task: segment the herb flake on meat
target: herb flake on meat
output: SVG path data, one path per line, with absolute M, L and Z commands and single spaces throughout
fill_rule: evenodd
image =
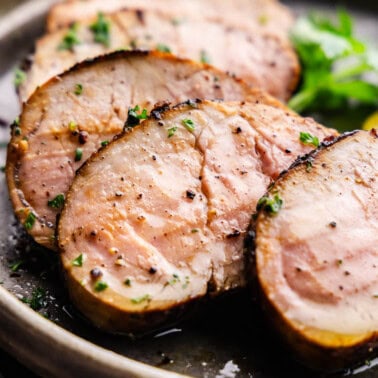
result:
M 171 51 L 170 47 L 164 44 L 160 43 L 156 45 L 156 50 L 162 52 L 167 53 L 171 53 Z
M 264 196 L 258 201 L 257 206 L 257 210 L 263 210 L 268 214 L 274 215 L 278 213 L 282 207 L 283 205 L 283 201 L 281 197 L 276 193 L 272 198 L 268 196 Z
M 108 288 L 108 284 L 106 282 L 102 281 L 97 281 L 94 286 L 94 290 L 97 292 L 101 292 L 107 289 Z
M 170 138 L 174 136 L 177 130 L 177 127 L 171 127 L 173 128 L 169 128 L 168 131 L 168 138 Z
M 320 143 L 318 137 L 314 136 L 309 133 L 305 132 L 300 132 L 299 138 L 300 142 L 301 142 L 306 145 L 311 145 L 315 147 L 318 147 Z
M 81 161 L 83 154 L 83 150 L 81 148 L 77 148 L 75 152 L 75 162 Z
M 34 289 L 30 298 L 23 297 L 21 301 L 29 305 L 33 310 L 37 311 L 43 308 L 47 307 L 48 302 L 47 299 L 47 294 L 45 289 L 39 287 L 35 289 Z
M 82 267 L 83 266 L 84 258 L 85 258 L 83 254 L 80 254 L 79 256 L 72 261 L 72 266 L 78 267 Z
M 195 126 L 193 121 L 190 119 L 184 119 L 183 118 L 182 123 L 187 130 L 191 132 L 193 132 L 195 130 Z
M 74 94 L 78 96 L 82 94 L 83 90 L 83 85 L 79 83 L 75 85 L 75 87 Z
M 144 110 L 140 111 L 140 107 L 141 106 L 137 105 L 133 108 L 129 108 L 128 113 L 128 117 L 126 122 L 125 127 L 132 127 L 136 126 L 140 124 L 140 120 L 144 120 L 148 118 L 148 114 L 147 109 L 142 109 Z
M 201 50 L 200 55 L 200 62 L 206 64 L 210 64 L 211 62 L 211 60 L 207 52 L 205 51 L 207 50 Z
M 94 38 L 95 42 L 103 44 L 106 48 L 110 46 L 110 25 L 111 27 L 110 21 L 105 18 L 102 12 L 101 14 L 101 11 L 98 15 L 97 21 L 90 26 L 90 29 L 94 35 Z
M 48 206 L 52 208 L 59 209 L 63 207 L 65 201 L 65 197 L 64 194 L 59 194 L 52 200 L 48 201 Z
M 79 45 L 81 42 L 77 34 L 78 28 L 78 23 L 74 23 L 69 29 L 68 31 L 63 38 L 62 42 L 58 45 L 58 50 L 72 50 L 75 45 Z
M 32 229 L 34 225 L 36 220 L 36 216 L 33 212 L 29 212 L 24 223 L 24 225 L 27 230 L 31 230 Z
M 148 294 L 138 297 L 134 298 L 132 298 L 131 301 L 133 304 L 140 304 L 144 302 L 150 302 L 152 299 L 150 295 Z

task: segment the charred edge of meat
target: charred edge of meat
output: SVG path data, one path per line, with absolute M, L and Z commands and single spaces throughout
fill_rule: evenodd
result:
M 150 115 L 151 118 L 157 120 L 161 120 L 162 118 L 162 113 L 163 113 L 169 110 L 170 108 L 171 103 L 169 102 L 159 102 L 155 104 L 153 109 L 151 110 Z
M 42 85 L 38 87 L 25 103 L 29 104 L 32 102 L 34 97 L 44 88 L 57 81 L 61 81 L 64 77 L 68 76 L 72 73 L 92 66 L 98 63 L 111 61 L 118 59 L 129 59 L 135 57 L 145 57 L 149 56 L 168 61 L 184 63 L 188 64 L 199 69 L 205 69 L 210 74 L 217 76 L 228 77 L 246 88 L 250 88 L 241 78 L 234 78 L 223 71 L 212 66 L 206 66 L 202 63 L 194 61 L 190 59 L 179 57 L 170 53 L 166 53 L 154 50 L 145 50 L 137 49 L 135 50 L 120 50 L 98 56 L 94 58 L 87 59 L 81 62 L 76 64 L 63 73 L 52 78 Z

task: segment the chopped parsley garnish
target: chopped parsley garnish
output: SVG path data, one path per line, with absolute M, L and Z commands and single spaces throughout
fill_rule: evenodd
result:
M 69 29 L 68 31 L 63 38 L 62 42 L 58 45 L 58 50 L 72 50 L 74 46 L 80 44 L 81 42 L 78 37 L 77 33 L 78 27 L 78 23 L 74 23 Z
M 313 165 L 314 164 L 310 161 L 307 161 L 306 164 L 306 172 L 308 172 L 308 173 L 312 171 Z
M 129 287 L 131 287 L 131 280 L 132 279 L 128 278 L 126 280 L 125 278 L 124 284 Z
M 18 117 L 16 117 L 13 123 L 15 124 L 13 125 L 19 126 L 20 124 L 20 118 Z
M 128 117 L 125 126 L 128 127 L 132 127 L 136 126 L 140 124 L 140 120 L 144 120 L 148 118 L 148 114 L 147 109 L 142 109 L 144 110 L 140 111 L 140 107 L 141 106 L 137 105 L 133 108 L 129 108 L 128 113 Z
M 171 50 L 167 45 L 160 43 L 158 45 L 157 43 L 156 50 L 158 51 L 167 53 L 171 53 Z
M 24 83 L 27 77 L 26 73 L 22 70 L 20 69 L 16 69 L 14 73 L 14 84 L 17 88 Z
M 78 95 L 78 96 L 82 94 L 83 90 L 83 85 L 78 83 L 78 84 L 75 85 L 75 87 L 74 94 Z
M 304 144 L 307 145 L 311 145 L 315 147 L 318 147 L 319 145 L 319 141 L 318 137 L 314 136 L 309 133 L 305 132 L 300 132 L 299 140 Z
M 185 276 L 185 282 L 182 286 L 183 289 L 186 289 L 190 283 L 190 278 L 189 276 Z
M 31 298 L 25 298 L 27 297 L 22 298 L 22 301 L 30 306 L 33 310 L 37 311 L 41 309 L 46 307 L 48 303 L 47 298 L 47 294 L 45 289 L 39 287 L 33 290 Z
M 78 267 L 82 267 L 83 265 L 84 260 L 84 256 L 85 255 L 81 254 L 79 256 L 72 261 L 72 266 Z
M 108 288 L 108 284 L 106 282 L 102 281 L 97 281 L 94 286 L 94 290 L 97 292 L 101 292 L 107 289 Z
M 8 267 L 10 268 L 12 272 L 17 272 L 19 269 L 25 262 L 24 260 L 19 260 L 14 262 Z
M 145 294 L 147 295 L 144 295 L 140 297 L 132 298 L 131 301 L 133 304 L 140 304 L 144 302 L 150 302 L 152 299 L 150 295 L 149 294 Z
M 271 214 L 276 214 L 279 212 L 283 205 L 283 201 L 280 196 L 276 193 L 273 197 L 274 198 L 271 198 L 267 196 L 263 196 L 258 202 L 257 206 L 257 210 L 263 209 L 266 213 Z
M 167 284 L 172 286 L 179 282 L 180 282 L 180 277 L 176 274 L 171 275 L 174 277 L 169 281 L 168 280 Z
M 207 52 L 205 51 L 207 50 L 201 50 L 200 55 L 200 62 L 202 63 L 209 64 L 211 61 L 209 56 Z
M 302 78 L 301 85 L 298 91 L 289 102 L 289 106 L 297 112 L 339 109 L 343 109 L 349 105 L 355 106 L 364 104 L 378 106 L 378 85 L 375 79 L 378 72 L 378 50 L 355 37 L 353 21 L 350 15 L 344 10 L 339 10 L 337 22 L 316 14 L 312 14 L 298 19 L 291 33 L 291 38 L 299 56 L 302 67 Z
M 81 160 L 83 155 L 83 150 L 81 148 L 77 148 L 75 152 L 75 162 L 77 162 Z
M 104 46 L 109 47 L 110 43 L 110 21 L 106 19 L 102 13 L 99 13 L 98 16 L 97 21 L 90 26 L 90 30 L 93 32 L 95 42 L 103 44 Z
M 176 131 L 177 131 L 177 127 L 171 127 L 173 128 L 169 128 L 168 131 L 168 138 L 169 138 L 173 137 Z
M 104 147 L 108 145 L 110 143 L 108 142 L 110 141 L 106 140 L 101 142 L 101 146 Z
M 52 200 L 48 201 L 48 206 L 52 208 L 58 209 L 62 207 L 63 207 L 65 199 L 65 198 L 64 194 L 59 194 Z
M 193 132 L 195 130 L 195 126 L 193 121 L 190 119 L 184 119 L 183 118 L 182 123 L 188 131 Z
M 36 216 L 33 212 L 29 212 L 24 223 L 24 225 L 27 230 L 31 230 L 32 229 L 34 225 L 36 220 Z

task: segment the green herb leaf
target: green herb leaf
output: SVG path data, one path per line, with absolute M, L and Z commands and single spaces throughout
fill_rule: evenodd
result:
M 47 298 L 47 294 L 45 289 L 39 287 L 33 290 L 31 298 L 29 298 L 23 297 L 22 300 L 24 303 L 29 304 L 29 305 L 33 310 L 37 311 L 43 308 L 47 307 L 48 303 Z
M 97 292 L 101 292 L 107 289 L 108 288 L 108 284 L 106 282 L 102 281 L 97 281 L 94 286 L 94 290 Z
M 101 142 L 101 146 L 104 147 L 108 145 L 110 143 L 108 142 L 110 141 L 106 140 Z
M 90 29 L 93 33 L 95 42 L 100 43 L 107 47 L 111 46 L 110 45 L 110 25 L 111 27 L 110 21 L 106 19 L 102 13 L 99 13 L 98 16 L 97 21 L 90 26 Z
M 78 37 L 77 33 L 78 27 L 78 23 L 74 23 L 70 28 L 63 38 L 62 42 L 58 45 L 58 50 L 72 50 L 74 46 L 80 44 L 81 42 Z
M 169 138 L 173 137 L 176 131 L 177 131 L 177 127 L 171 127 L 173 128 L 169 128 L 168 131 L 168 138 Z
M 205 51 L 207 50 L 201 50 L 200 55 L 200 62 L 205 64 L 209 64 L 211 61 L 209 56 L 207 52 Z
M 318 147 L 319 145 L 319 141 L 318 137 L 314 136 L 309 133 L 305 132 L 300 132 L 299 140 L 304 144 L 307 145 L 311 145 L 315 147 Z
M 283 205 L 283 201 L 280 196 L 276 193 L 273 197 L 274 198 L 271 198 L 267 196 L 263 196 L 258 202 L 257 206 L 257 210 L 263 209 L 266 213 L 273 215 L 278 213 L 282 207 Z
M 128 117 L 126 122 L 125 127 L 132 127 L 136 126 L 140 124 L 140 120 L 144 120 L 148 118 L 148 114 L 147 109 L 143 109 L 140 113 L 140 107 L 141 106 L 137 105 L 133 108 L 129 108 L 128 113 Z
M 81 160 L 83 155 L 83 150 L 81 148 L 77 148 L 75 152 L 75 162 L 77 162 Z
M 349 14 L 344 10 L 339 10 L 337 22 L 314 14 L 298 20 L 291 33 L 291 38 L 300 58 L 302 67 L 302 79 L 300 89 L 289 102 L 289 106 L 298 112 L 334 109 L 341 109 L 350 104 L 364 104 L 378 106 L 378 85 L 373 76 L 378 74 L 378 50 L 359 40 L 354 36 L 353 21 Z
M 149 294 L 145 294 L 147 295 L 144 295 L 140 297 L 132 298 L 131 301 L 133 304 L 140 304 L 144 302 L 150 302 L 152 299 L 150 295 Z
M 10 268 L 12 272 L 17 272 L 19 269 L 25 262 L 24 260 L 19 260 L 17 261 L 12 263 L 9 267 Z
M 60 209 L 64 204 L 65 198 L 64 194 L 59 194 L 52 200 L 48 201 L 48 206 L 56 209 Z
M 190 119 L 184 119 L 183 118 L 182 123 L 188 131 L 193 132 L 195 130 L 195 126 L 193 121 Z
M 24 225 L 27 230 L 31 230 L 32 229 L 34 225 L 36 220 L 36 216 L 33 212 L 29 212 L 24 223 Z
M 83 90 L 83 85 L 81 84 L 76 84 L 75 87 L 74 94 L 78 95 L 78 96 L 82 94 Z
M 161 52 L 170 53 L 171 53 L 171 50 L 167 45 L 160 43 L 156 46 L 156 50 Z
M 81 254 L 79 256 L 72 261 L 72 266 L 78 267 L 82 267 L 83 265 L 84 260 L 84 256 L 85 255 Z
M 16 69 L 14 73 L 14 84 L 17 88 L 24 83 L 27 77 L 26 73 L 22 70 L 20 69 Z

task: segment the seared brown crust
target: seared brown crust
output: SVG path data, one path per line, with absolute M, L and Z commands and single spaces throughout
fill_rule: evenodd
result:
M 262 206 L 257 209 L 257 214 L 252 220 L 250 231 L 246 240 L 245 248 L 250 257 L 250 272 L 253 282 L 257 279 L 260 292 L 260 299 L 268 318 L 285 343 L 294 353 L 297 358 L 307 365 L 320 370 L 338 370 L 356 365 L 367 359 L 372 359 L 377 355 L 378 335 L 378 330 L 367 330 L 363 332 L 340 332 L 327 330 L 315 327 L 290 318 L 277 303 L 275 291 L 263 276 L 268 262 L 272 260 L 273 249 L 266 240 L 262 240 L 270 223 L 274 222 L 275 217 L 268 214 Z M 358 136 L 368 132 L 355 130 L 329 139 L 324 142 L 315 150 L 297 159 L 288 170 L 284 171 L 276 181 L 269 189 L 265 196 L 271 196 L 277 193 L 282 196 L 284 207 L 280 212 L 285 212 L 285 196 L 284 192 L 285 184 L 291 182 L 295 183 L 296 177 L 300 185 L 299 177 L 311 177 L 312 168 L 316 171 L 320 168 L 322 160 L 331 151 L 337 150 L 339 145 L 349 141 L 353 142 Z M 377 130 L 373 130 L 368 133 L 373 140 L 378 138 Z M 326 165 L 336 163 L 325 158 L 322 168 L 326 170 Z M 351 146 L 349 159 L 358 158 L 353 153 L 353 146 Z M 334 251 L 330 251 L 329 259 L 335 258 Z M 336 222 L 330 222 L 329 227 L 336 227 Z M 342 260 L 336 260 L 336 265 L 344 264 Z M 285 237 L 292 239 L 292 235 L 287 234 Z M 356 186 L 361 182 L 356 178 Z M 300 274 L 302 269 L 296 268 Z M 349 275 L 349 271 L 345 271 L 345 275 Z M 358 218 L 359 214 L 351 215 Z M 355 290 L 358 292 L 358 282 Z M 354 303 L 356 309 L 359 303 Z M 329 177 L 325 176 L 325 183 Z M 299 251 L 292 251 L 293 255 Z M 341 291 L 346 289 L 340 286 Z M 350 178 L 341 176 L 346 180 Z M 344 319 L 338 319 L 342 323 Z M 300 226 L 306 227 L 305 223 Z M 322 200 L 320 195 L 318 201 Z M 298 202 L 302 200 L 297 197 Z M 287 314 L 289 309 L 285 308 Z M 366 292 L 367 296 L 372 295 Z M 333 311 L 329 309 L 329 314 Z M 343 171 L 340 166 L 341 174 Z
M 156 101 L 167 100 L 177 102 L 189 97 L 196 97 L 200 92 L 203 96 L 212 98 L 223 97 L 229 100 L 247 100 L 266 103 L 276 107 L 285 108 L 280 102 L 259 90 L 251 89 L 239 79 L 233 78 L 214 68 L 159 52 L 135 51 L 120 51 L 80 63 L 61 75 L 54 78 L 36 90 L 24 105 L 20 120 L 20 125 L 14 128 L 8 148 L 6 175 L 10 196 L 18 219 L 24 223 L 29 213 L 34 211 L 37 218 L 35 224 L 29 232 L 37 242 L 53 250 L 55 244 L 52 238 L 54 234 L 55 214 L 50 215 L 50 220 L 45 218 L 45 210 L 40 214 L 30 203 L 30 196 L 39 195 L 42 191 L 47 193 L 46 201 L 53 199 L 55 195 L 62 192 L 53 193 L 53 190 L 46 187 L 33 189 L 36 193 L 24 193 L 22 186 L 24 182 L 19 177 L 19 173 L 23 166 L 25 157 L 33 143 L 40 143 L 38 135 L 43 124 L 47 131 L 43 136 L 50 136 L 51 142 L 56 142 L 54 132 L 60 134 L 68 131 L 68 124 L 80 118 L 84 119 L 82 128 L 91 127 L 91 134 L 100 138 L 103 132 L 109 138 L 120 132 L 127 117 L 127 107 L 137 104 L 117 104 L 113 106 L 107 99 L 102 99 L 103 92 L 93 87 L 90 94 L 85 91 L 80 97 L 73 95 L 74 84 L 87 80 L 90 87 L 99 80 L 100 86 L 111 73 L 112 63 L 122 65 L 124 61 L 137 63 L 136 68 L 144 58 L 150 65 L 150 71 L 154 69 L 152 62 L 161 67 L 164 63 L 164 69 L 171 67 L 173 78 L 164 78 L 165 73 L 160 73 L 152 79 L 159 81 L 159 86 L 163 84 L 159 80 L 167 80 L 166 85 L 171 85 L 170 82 L 179 83 L 183 82 L 185 86 L 185 97 L 179 92 L 166 91 L 163 97 L 152 98 L 152 102 L 146 102 L 141 93 L 134 100 L 142 106 L 151 109 Z M 81 164 L 70 161 L 67 167 L 67 175 L 73 174 L 69 170 L 79 168 Z M 55 174 L 60 168 L 46 165 L 45 169 Z M 133 94 L 140 85 L 133 81 L 130 93 Z M 206 86 L 197 88 L 199 81 L 206 82 Z M 38 180 L 41 172 L 36 173 L 32 181 Z M 112 99 L 123 88 L 118 88 L 112 95 Z M 219 81 L 213 87 L 212 82 L 216 77 Z M 65 106 L 68 101 L 71 105 L 66 110 Z M 97 150 L 95 146 L 88 154 Z M 192 88 L 187 87 L 188 83 L 192 83 Z M 67 157 L 71 159 L 72 150 Z M 139 74 L 143 82 L 143 73 Z M 123 77 L 117 77 L 118 83 Z M 151 90 L 147 97 L 151 99 Z M 99 106 L 93 107 L 95 101 Z M 111 126 L 109 121 L 115 119 Z M 56 117 L 55 113 L 59 113 L 60 117 Z M 98 120 L 98 112 L 102 117 Z M 86 76 L 93 72 L 91 77 Z M 146 81 L 140 84 L 146 85 Z M 109 91 L 109 87 L 103 89 Z M 119 102 L 124 101 L 122 97 Z M 76 113 L 72 114 L 74 108 Z M 88 144 L 82 147 L 87 148 Z

